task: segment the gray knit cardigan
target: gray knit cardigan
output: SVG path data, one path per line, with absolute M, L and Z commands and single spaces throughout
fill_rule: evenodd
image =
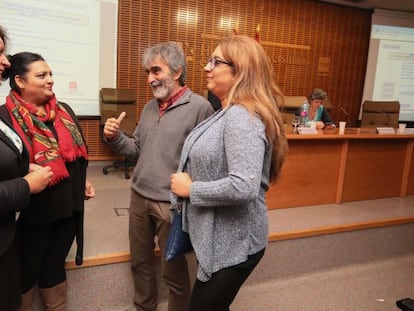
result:
M 264 125 L 260 118 L 252 115 L 242 106 L 232 104 L 229 108 L 216 112 L 213 116 L 199 124 L 189 135 L 184 144 L 178 171 L 184 171 L 189 173 L 193 181 L 190 191 L 190 197 L 183 203 L 183 230 L 189 233 L 199 265 L 198 266 L 197 278 L 202 281 L 208 281 L 213 273 L 227 267 L 236 265 L 247 260 L 247 256 L 258 252 L 266 247 L 268 239 L 268 227 L 267 208 L 265 200 L 265 193 L 269 187 L 269 177 L 272 148 L 266 138 Z M 174 207 L 177 198 L 172 195 L 171 199 Z

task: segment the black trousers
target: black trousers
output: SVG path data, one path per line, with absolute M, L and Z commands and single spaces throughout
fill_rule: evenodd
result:
M 51 223 L 38 225 L 22 226 L 20 231 L 21 247 L 22 286 L 23 293 L 27 292 L 37 283 L 40 288 L 49 288 L 59 284 L 66 280 L 66 275 L 64 267 L 65 261 L 75 237 L 76 227 L 76 219 L 73 215 L 72 217 L 58 220 Z
M 203 282 L 196 280 L 193 288 L 189 311 L 228 311 L 230 306 L 242 285 L 257 265 L 263 256 L 265 251 L 265 248 L 257 253 L 252 255 L 243 263 L 223 269 L 213 274 L 210 280 L 206 282 Z
M 20 305 L 20 297 L 21 293 L 20 280 L 19 257 L 19 253 L 18 234 L 16 233 L 15 237 L 10 246 L 5 253 L 0 256 L 0 310 L 5 311 L 16 311 Z

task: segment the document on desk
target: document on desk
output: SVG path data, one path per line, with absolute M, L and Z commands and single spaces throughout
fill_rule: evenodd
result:
M 380 134 L 395 134 L 395 132 L 394 128 L 390 127 L 377 127 L 376 130 L 377 128 L 377 133 Z
M 299 134 L 318 134 L 317 129 L 314 127 L 299 127 L 298 130 Z

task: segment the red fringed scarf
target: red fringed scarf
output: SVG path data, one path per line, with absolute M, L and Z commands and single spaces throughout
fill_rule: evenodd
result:
M 11 91 L 6 100 L 6 106 L 12 118 L 13 126 L 23 141 L 30 155 L 30 162 L 35 163 L 41 166 L 50 166 L 54 174 L 53 178 L 49 185 L 54 185 L 58 183 L 63 179 L 69 177 L 69 175 L 64 162 L 71 162 L 80 157 L 88 158 L 87 150 L 81 134 L 78 128 L 69 114 L 60 103 L 57 102 L 55 96 L 45 104 L 46 115 L 43 115 L 34 104 L 24 101 L 15 91 Z M 57 140 L 52 132 L 45 124 L 45 122 L 53 122 L 54 127 L 57 134 Z

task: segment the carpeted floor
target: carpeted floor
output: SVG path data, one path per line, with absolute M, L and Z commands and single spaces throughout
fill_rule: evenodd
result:
M 106 175 L 102 173 L 102 167 L 109 163 L 97 161 L 90 163 L 88 170 L 88 179 L 93 183 L 96 193 L 96 197 L 86 202 L 85 215 L 85 242 L 84 257 L 91 257 L 101 255 L 129 251 L 128 236 L 128 211 L 130 195 L 130 179 L 125 179 L 122 171 L 110 172 Z M 392 198 L 344 203 L 339 205 L 331 204 L 272 210 L 269 210 L 269 227 L 270 234 L 297 230 L 302 230 L 330 226 L 345 225 L 355 223 L 402 217 L 414 216 L 414 196 L 409 196 L 405 198 Z M 74 246 L 68 256 L 68 260 L 72 260 L 75 253 Z
M 372 229 L 365 231 L 357 231 L 276 242 L 271 242 L 263 260 L 243 287 L 231 307 L 232 311 L 385 311 L 398 310 L 394 302 L 402 298 L 414 296 L 414 224 L 408 224 L 393 227 Z M 86 202 L 85 219 L 85 257 L 90 257 L 128 252 L 128 213 L 130 180 L 125 179 L 122 171 L 111 172 L 107 175 L 102 174 L 102 166 L 107 163 L 91 162 L 87 176 L 96 188 L 96 198 Z M 269 210 L 270 234 L 341 225 L 414 216 L 414 195 L 404 198 L 395 198 L 313 206 L 274 210 Z M 110 311 L 133 310 L 132 302 L 133 288 L 128 262 L 100 266 L 68 270 L 69 292 L 68 311 Z M 160 303 L 158 311 L 167 311 L 165 287 L 160 294 Z M 73 260 L 74 247 L 68 256 L 68 260 Z M 195 270 L 195 259 L 190 256 L 193 260 L 191 270 Z M 408 245 L 408 251 L 402 250 L 403 245 Z M 35 311 L 40 310 L 37 305 Z

